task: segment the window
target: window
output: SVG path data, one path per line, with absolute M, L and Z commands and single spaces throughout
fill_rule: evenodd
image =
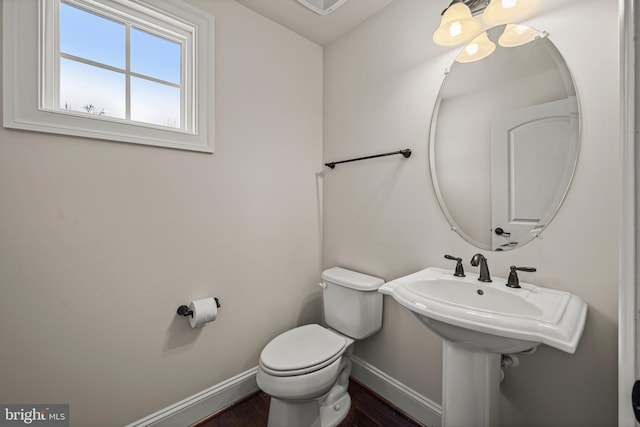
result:
M 175 0 L 4 0 L 4 127 L 66 134 L 207 152 L 213 152 L 213 17 Z

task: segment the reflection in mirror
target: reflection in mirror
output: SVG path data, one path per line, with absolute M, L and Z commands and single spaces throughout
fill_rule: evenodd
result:
M 576 90 L 566 63 L 552 42 L 542 33 L 527 43 L 521 44 L 507 40 L 504 47 L 497 41 L 505 33 L 505 25 L 488 29 L 488 36 L 496 45 L 496 50 L 489 56 L 476 62 L 454 63 L 445 78 L 436 103 L 431 125 L 429 154 L 432 179 L 437 197 L 445 215 L 454 229 L 467 241 L 482 249 L 507 250 L 520 246 L 538 235 L 555 215 L 569 187 L 577 161 L 579 141 L 579 116 Z M 529 28 L 520 28 L 519 31 L 534 31 Z

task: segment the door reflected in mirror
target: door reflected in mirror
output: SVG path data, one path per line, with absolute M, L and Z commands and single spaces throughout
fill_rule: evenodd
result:
M 507 250 L 523 245 L 538 235 L 551 220 L 559 208 L 568 190 L 577 161 L 579 144 L 579 111 L 575 87 L 568 67 L 557 49 L 545 34 L 535 31 L 539 35 L 527 43 L 505 48 L 498 41 L 506 27 L 502 25 L 487 30 L 488 36 L 496 45 L 496 51 L 480 61 L 465 63 L 454 62 L 444 79 L 434 110 L 430 131 L 429 158 L 432 180 L 439 203 L 450 224 L 464 239 L 482 249 Z

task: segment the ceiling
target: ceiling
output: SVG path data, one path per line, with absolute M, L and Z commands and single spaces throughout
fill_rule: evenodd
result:
M 324 46 L 339 38 L 395 0 L 350 0 L 330 14 L 324 16 L 318 15 L 300 4 L 295 0 L 236 0 L 241 4 L 305 37 L 318 44 Z

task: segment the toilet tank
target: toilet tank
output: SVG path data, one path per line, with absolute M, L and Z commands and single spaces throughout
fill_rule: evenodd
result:
M 324 321 L 326 325 L 339 332 L 355 339 L 363 339 L 377 332 L 382 327 L 383 295 L 378 292 L 378 288 L 383 285 L 385 280 L 339 267 L 334 267 L 323 271 L 322 276 Z

